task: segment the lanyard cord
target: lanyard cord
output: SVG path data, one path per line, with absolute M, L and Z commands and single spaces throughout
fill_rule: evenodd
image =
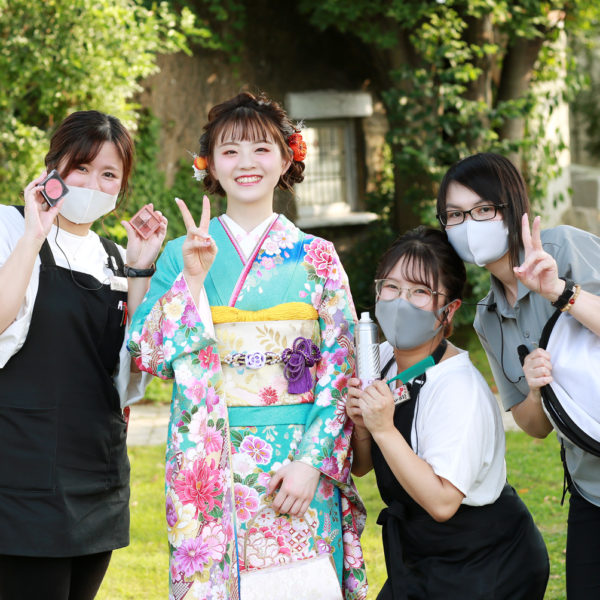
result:
M 447 347 L 447 340 L 444 338 L 436 348 L 433 353 L 387 381 L 388 385 L 394 381 L 399 379 L 403 383 L 418 377 L 426 372 L 426 370 L 440 361 Z
M 448 346 L 447 339 L 443 338 L 432 354 L 387 381 L 388 385 L 398 379 L 405 384 L 410 393 L 410 397 L 415 401 L 415 409 L 413 421 L 416 421 L 418 415 L 419 401 L 418 403 L 420 390 L 426 381 L 426 370 L 431 367 L 439 363 Z M 415 426 L 415 454 L 418 454 L 418 434 Z M 391 361 L 384 368 L 384 373 L 388 371 Z M 410 379 L 414 379 L 412 385 L 407 383 Z

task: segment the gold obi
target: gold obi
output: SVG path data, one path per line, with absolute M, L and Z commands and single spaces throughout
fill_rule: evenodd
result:
M 280 358 L 284 349 L 291 348 L 298 337 L 303 337 L 311 340 L 320 347 L 320 330 L 317 311 L 311 306 L 303 303 L 288 303 L 258 311 L 244 311 L 228 307 L 211 307 L 222 369 L 222 377 L 217 390 L 220 395 L 225 395 L 227 406 L 261 406 L 284 405 L 313 402 L 314 398 L 313 389 L 303 394 L 288 394 L 288 382 L 284 376 L 284 365 Z M 314 381 L 316 365 L 309 369 Z

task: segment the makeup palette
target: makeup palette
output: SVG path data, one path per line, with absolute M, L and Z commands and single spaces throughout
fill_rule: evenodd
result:
M 160 227 L 160 220 L 155 212 L 151 209 L 149 205 L 145 205 L 133 216 L 129 222 L 131 225 L 143 239 L 147 239 Z
M 41 192 L 46 201 L 51 207 L 55 206 L 58 201 L 68 193 L 68 188 L 58 173 L 56 169 L 53 169 L 44 180 L 39 184 L 43 186 Z

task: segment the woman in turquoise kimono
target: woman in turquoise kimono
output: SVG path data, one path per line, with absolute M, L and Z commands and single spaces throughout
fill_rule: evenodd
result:
M 170 598 L 239 598 L 241 573 L 330 553 L 345 599 L 366 599 L 366 582 L 359 536 L 364 523 L 364 510 L 350 477 L 350 423 L 344 414 L 348 379 L 353 373 L 353 333 L 355 314 L 344 270 L 331 243 L 302 232 L 283 216 L 273 213 L 274 188 L 289 189 L 303 179 L 306 144 L 279 105 L 265 97 L 243 93 L 211 109 L 194 163 L 195 178 L 202 179 L 208 192 L 227 196 L 227 213 L 210 221 L 210 206 L 206 195 L 198 227 L 183 201 L 177 200 L 188 234 L 169 243 L 159 261 L 146 298 L 133 318 L 129 347 L 139 368 L 165 379 L 175 378 L 166 459 L 166 511 L 170 558 Z

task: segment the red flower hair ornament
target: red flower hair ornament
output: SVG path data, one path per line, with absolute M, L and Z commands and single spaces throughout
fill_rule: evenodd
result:
M 205 157 L 193 154 L 193 165 L 194 175 L 193 175 L 196 180 L 201 181 L 206 177 L 208 173 L 207 166 L 207 161 Z
M 299 162 L 304 160 L 307 154 L 307 144 L 303 139 L 300 131 L 297 131 L 288 137 L 288 144 L 293 152 L 293 159 Z

